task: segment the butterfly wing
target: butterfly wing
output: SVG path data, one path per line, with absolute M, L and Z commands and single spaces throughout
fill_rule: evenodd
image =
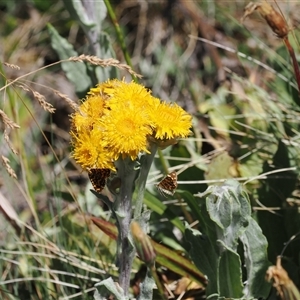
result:
M 100 193 L 104 188 L 105 187 L 107 178 L 110 176 L 110 169 L 103 169 L 93 168 L 88 171 L 88 175 L 93 187 L 97 193 Z
M 158 191 L 165 197 L 169 197 L 167 196 L 169 195 L 173 196 L 178 185 L 177 182 L 177 173 L 175 172 L 171 172 L 157 184 Z

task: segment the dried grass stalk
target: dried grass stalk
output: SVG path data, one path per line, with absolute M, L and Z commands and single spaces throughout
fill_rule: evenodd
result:
M 7 144 L 13 153 L 17 155 L 18 154 L 17 149 L 16 151 L 14 147 L 13 147 L 11 142 L 10 141 L 9 136 L 6 129 L 5 131 L 4 129 L 4 138 Z
M 35 99 L 39 102 L 43 109 L 49 112 L 49 113 L 53 113 L 55 112 L 55 108 L 48 102 L 46 100 L 45 96 L 44 96 L 38 92 L 33 90 L 32 91 L 33 95 Z
M 66 95 L 61 93 L 60 92 L 55 90 L 54 93 L 69 104 L 69 105 L 73 110 L 77 111 L 79 106 L 71 99 Z
M 20 67 L 16 65 L 12 64 L 10 64 L 5 62 L 2 64 L 13 69 L 15 69 L 20 70 Z
M 69 61 L 80 62 L 88 62 L 94 65 L 105 67 L 113 66 L 126 71 L 132 75 L 137 77 L 140 78 L 143 76 L 133 71 L 131 67 L 125 64 L 119 63 L 121 62 L 117 60 L 112 58 L 106 59 L 101 59 L 95 56 L 85 55 L 84 54 L 77 57 L 71 57 L 70 56 Z
M 20 128 L 20 126 L 11 120 L 5 113 L 5 112 L 0 109 L 0 116 L 5 126 L 5 128 L 12 128 L 10 129 Z
M 4 138 L 9 147 L 15 155 L 17 152 L 12 145 L 10 141 L 8 133 L 8 129 L 19 129 L 20 127 L 19 125 L 14 122 L 0 109 L 0 118 L 2 119 L 4 126 L 5 130 L 4 131 Z
M 14 178 L 15 179 L 17 179 L 17 176 L 14 171 L 11 167 L 9 163 L 10 162 L 8 158 L 2 155 L 1 156 L 2 163 L 5 168 L 10 176 Z
M 32 92 L 33 95 L 36 100 L 37 100 L 44 110 L 49 112 L 50 113 L 54 113 L 56 109 L 53 107 L 54 106 L 45 100 L 47 99 L 43 95 L 27 86 L 23 85 L 17 85 L 25 91 Z

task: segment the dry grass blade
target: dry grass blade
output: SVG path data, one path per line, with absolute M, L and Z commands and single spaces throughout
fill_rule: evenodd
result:
M 12 145 L 10 141 L 9 136 L 7 130 L 8 129 L 17 129 L 21 127 L 18 125 L 9 118 L 5 113 L 5 112 L 0 109 L 0 117 L 2 120 L 5 128 L 4 133 L 4 138 L 9 147 L 15 155 L 17 152 Z M 15 176 L 10 175 L 13 177 Z
M 17 213 L 13 207 L 8 199 L 0 192 L 0 211 L 5 218 L 15 230 L 17 234 L 21 235 L 22 227 L 22 225 Z
M 119 61 L 115 59 L 111 58 L 107 59 L 101 59 L 95 56 L 85 55 L 81 55 L 77 57 L 71 57 L 70 56 L 69 61 L 79 62 L 83 62 L 85 61 L 91 63 L 91 64 L 100 66 L 105 67 L 113 66 L 126 71 L 132 75 L 133 75 L 139 78 L 143 78 L 141 77 L 143 76 L 133 71 L 131 67 L 125 64 L 123 64 Z
M 62 93 L 61 93 L 58 91 L 54 91 L 55 94 L 68 103 L 71 108 L 76 111 L 76 109 L 77 111 L 79 106 L 71 99 L 66 95 Z
M 12 64 L 10 64 L 5 62 L 2 64 L 13 69 L 15 69 L 20 70 L 20 67 L 16 65 Z
M 19 222 L 19 218 L 17 213 L 10 203 L 8 199 L 1 193 L 0 194 L 0 209 L 4 214 L 9 221 Z
M 8 158 L 2 155 L 1 157 L 2 163 L 5 168 L 10 176 L 16 179 L 17 179 L 17 177 L 14 171 L 11 167 L 9 163 L 10 162 Z
M 13 147 L 11 142 L 10 141 L 9 136 L 6 129 L 5 131 L 4 129 L 4 138 L 9 147 L 14 154 L 18 154 L 17 149 L 16 151 L 14 147 Z
M 48 113 L 53 113 L 55 112 L 55 108 L 48 102 L 46 101 L 45 96 L 44 96 L 38 92 L 33 90 L 32 89 L 32 94 L 33 92 L 34 97 L 40 104 L 44 110 L 50 112 Z
M 55 112 L 55 108 L 48 102 L 46 100 L 45 96 L 44 96 L 38 92 L 30 88 L 23 85 L 19 85 L 19 87 L 26 91 L 31 91 L 35 99 L 37 100 L 44 110 L 50 112 L 48 113 L 53 113 Z
M 5 112 L 0 109 L 0 116 L 6 128 L 12 128 L 10 129 L 20 128 L 20 126 L 18 125 L 9 118 L 5 113 Z

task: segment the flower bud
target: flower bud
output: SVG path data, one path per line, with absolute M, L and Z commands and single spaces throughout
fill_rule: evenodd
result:
M 149 237 L 143 231 L 139 225 L 135 220 L 131 224 L 131 231 L 133 239 L 134 244 L 137 252 L 141 260 L 148 266 L 150 266 L 154 264 L 156 256 L 153 246 Z
M 251 15 L 256 9 L 266 21 L 276 35 L 280 38 L 286 38 L 289 32 L 289 29 L 285 20 L 282 15 L 273 8 L 270 4 L 266 2 L 260 1 L 259 3 L 255 3 L 251 2 L 245 7 L 245 11 L 243 16 L 241 20 L 243 22 L 247 16 Z
M 281 14 L 274 9 L 271 5 L 266 2 L 264 2 L 259 5 L 258 5 L 257 9 L 258 11 L 267 22 L 268 24 L 276 35 L 281 38 L 285 38 L 287 36 L 289 31 L 286 22 Z

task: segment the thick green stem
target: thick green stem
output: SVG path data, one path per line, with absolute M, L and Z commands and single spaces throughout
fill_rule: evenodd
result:
M 124 160 L 121 159 L 116 163 L 118 171 L 118 175 L 121 180 L 121 185 L 119 193 L 116 198 L 114 205 L 114 209 L 118 220 L 118 228 L 119 232 L 118 243 L 118 251 L 119 275 L 119 283 L 122 288 L 126 297 L 128 295 L 130 284 L 130 278 L 132 266 L 133 258 L 134 260 L 135 251 L 129 240 L 129 236 L 130 226 L 132 215 L 132 196 L 134 188 L 134 183 L 136 176 L 136 162 L 131 161 L 129 158 Z
M 115 163 L 118 170 L 118 176 L 121 180 L 121 184 L 119 192 L 114 203 L 114 211 L 117 218 L 117 224 L 119 233 L 118 240 L 118 254 L 117 254 L 119 266 L 119 283 L 123 290 L 125 295 L 128 295 L 130 284 L 130 279 L 132 264 L 135 254 L 135 250 L 129 240 L 130 230 L 130 226 L 132 219 L 132 198 L 137 171 L 137 163 L 128 158 L 124 160 L 120 159 Z M 137 197 L 134 215 L 134 219 L 140 219 L 143 202 L 146 183 L 150 168 L 157 150 L 157 145 L 153 143 L 150 149 L 151 153 L 144 156 L 141 164 L 139 177 L 137 181 Z M 140 220 L 144 225 L 148 220 Z
M 141 163 L 141 167 L 139 177 L 137 181 L 137 197 L 135 205 L 134 215 L 134 219 L 138 221 L 138 219 L 141 215 L 144 197 L 145 188 L 147 180 L 148 175 L 155 155 L 157 151 L 157 145 L 153 143 L 150 149 L 151 153 L 146 155 L 143 157 L 143 161 Z

